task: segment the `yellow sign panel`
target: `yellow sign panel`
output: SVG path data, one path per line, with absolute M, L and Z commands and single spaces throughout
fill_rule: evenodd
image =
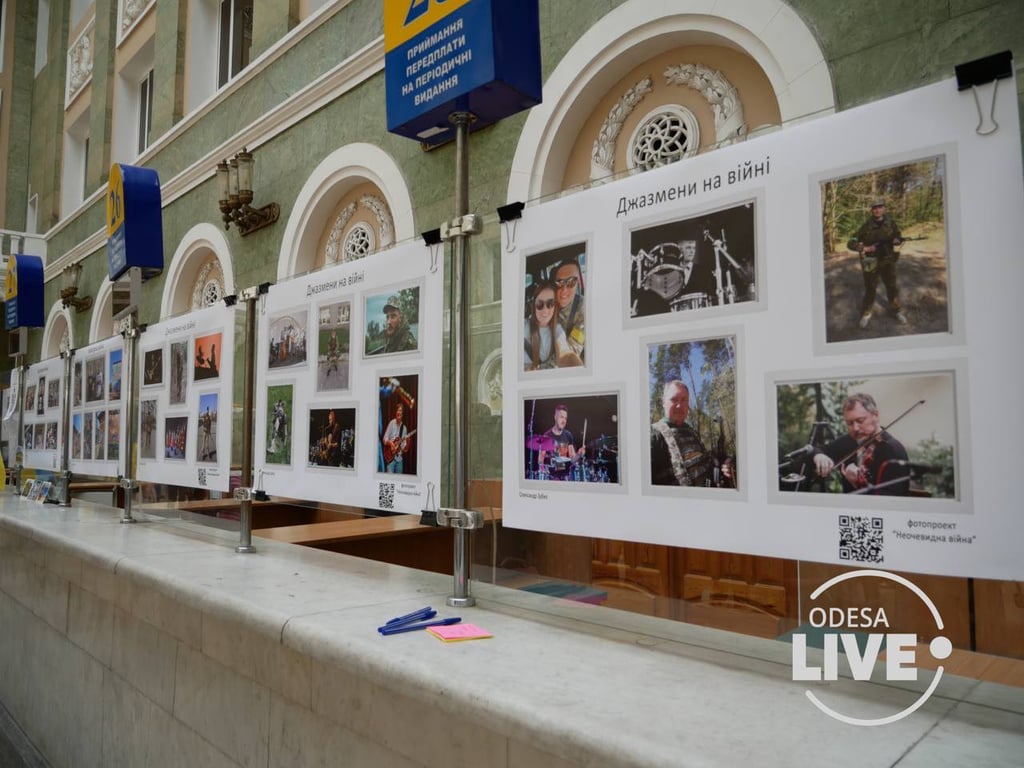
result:
M 439 22 L 456 10 L 467 4 L 471 0 L 384 0 L 384 23 L 385 53 L 411 39 L 429 27 Z
M 17 271 L 16 256 L 12 255 L 8 257 L 7 269 L 5 281 L 5 301 L 16 298 L 18 293 L 17 278 Z
M 124 186 L 120 164 L 113 164 L 109 175 L 106 205 L 107 237 L 110 238 L 123 225 L 125 216 L 124 203 Z

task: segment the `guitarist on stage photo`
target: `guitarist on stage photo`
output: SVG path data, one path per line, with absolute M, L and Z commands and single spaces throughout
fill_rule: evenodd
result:
M 411 445 L 410 439 L 416 431 L 409 432 L 403 421 L 404 415 L 404 406 L 401 402 L 395 406 L 394 417 L 388 424 L 382 438 L 382 446 L 383 470 L 388 473 L 403 474 L 403 457 Z

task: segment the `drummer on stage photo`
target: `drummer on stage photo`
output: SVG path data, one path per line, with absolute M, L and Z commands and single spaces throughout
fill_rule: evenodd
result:
M 538 461 L 541 466 L 550 466 L 552 479 L 568 479 L 567 475 L 571 472 L 574 462 L 583 461 L 585 452 L 585 446 L 575 447 L 573 433 L 567 429 L 568 417 L 568 409 L 565 404 L 559 403 L 554 407 L 553 424 L 549 429 L 543 433 L 543 437 L 547 439 L 539 451 Z
M 698 216 L 659 224 L 634 230 L 630 233 L 629 280 L 629 313 L 632 318 L 650 317 L 674 312 L 724 306 L 750 301 L 756 297 L 755 242 L 755 202 L 751 200 L 724 209 L 709 211 Z
M 703 256 L 698 257 L 698 233 L 687 229 L 682 231 L 677 241 L 659 245 L 646 252 L 641 249 L 635 257 L 632 290 L 631 314 L 635 316 L 647 316 L 685 309 L 692 309 L 708 306 L 714 290 L 714 276 Z

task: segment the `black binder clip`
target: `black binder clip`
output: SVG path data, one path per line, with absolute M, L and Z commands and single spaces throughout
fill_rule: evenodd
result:
M 1000 128 L 994 117 L 996 94 L 999 80 L 1010 77 L 1012 73 L 1012 53 L 1008 50 L 955 66 L 958 92 L 971 88 L 979 117 L 976 133 L 980 135 L 990 135 Z M 978 94 L 978 87 L 993 82 L 992 94 L 988 117 L 991 127 L 984 129 L 985 120 Z

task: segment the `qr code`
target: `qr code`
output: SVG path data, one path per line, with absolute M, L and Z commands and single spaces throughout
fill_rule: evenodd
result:
M 381 509 L 385 509 L 389 510 L 394 509 L 395 501 L 395 483 L 379 483 L 378 496 L 378 505 Z
M 883 518 L 845 515 L 839 515 L 839 560 L 853 560 L 871 563 L 884 563 L 883 549 L 884 537 Z
M 206 468 L 198 468 L 198 482 L 199 486 L 204 487 L 207 485 L 207 472 Z

